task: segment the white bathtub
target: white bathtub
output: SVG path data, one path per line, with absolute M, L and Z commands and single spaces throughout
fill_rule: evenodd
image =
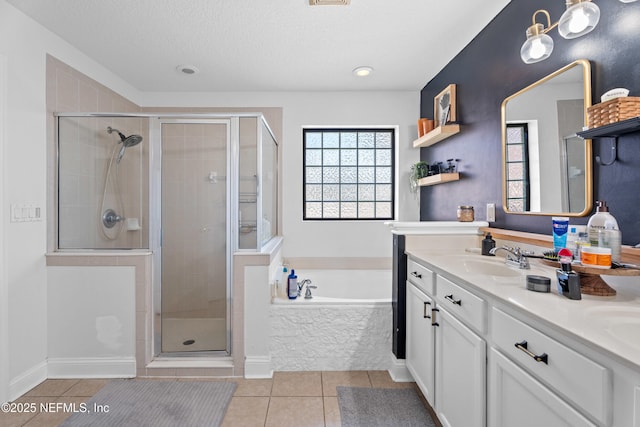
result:
M 310 279 L 317 288 L 312 290 L 313 299 L 305 299 L 303 289 L 302 296 L 290 301 L 283 292 L 272 302 L 270 314 L 271 325 L 270 348 L 273 369 L 277 371 L 356 370 L 385 370 L 390 367 L 392 320 L 391 298 L 392 288 L 391 270 L 295 270 L 299 281 Z

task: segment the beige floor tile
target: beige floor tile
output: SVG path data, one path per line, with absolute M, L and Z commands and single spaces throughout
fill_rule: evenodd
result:
M 234 396 L 231 401 L 221 427 L 264 427 L 269 405 L 269 397 L 240 397 Z
M 105 379 L 83 379 L 75 384 L 68 390 L 62 396 L 72 396 L 79 397 L 86 396 L 90 397 L 97 393 L 101 389 L 111 380 Z
M 322 373 L 322 378 L 323 396 L 337 396 L 336 386 L 359 387 L 371 387 L 371 383 L 367 371 L 327 371 Z
M 39 403 L 36 403 L 36 408 L 32 408 L 31 405 L 23 406 L 19 406 L 17 405 L 13 407 L 12 412 L 0 412 L 0 427 L 17 427 L 22 426 L 37 415 L 39 410 Z M 32 401 L 25 401 L 21 403 L 35 403 Z M 37 400 L 42 398 L 33 398 Z M 18 403 L 17 399 L 15 403 Z
M 322 396 L 322 377 L 320 372 L 275 372 L 273 378 L 272 396 Z
M 273 383 L 273 379 L 233 379 L 232 381 L 236 383 L 237 387 L 235 391 L 234 396 L 254 397 L 258 397 L 263 396 L 270 397 Z
M 61 396 L 73 386 L 80 381 L 76 379 L 49 379 L 40 384 L 25 394 L 25 396 L 56 397 Z
M 337 397 L 328 396 L 323 397 L 324 403 L 325 427 L 341 427 L 341 416 L 338 402 Z
M 323 397 L 271 397 L 265 427 L 324 427 L 324 420 Z
M 387 371 L 367 371 L 373 388 L 415 388 L 415 382 L 395 382 L 391 377 Z

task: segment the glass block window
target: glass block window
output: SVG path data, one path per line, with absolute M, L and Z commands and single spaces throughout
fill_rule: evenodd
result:
M 395 129 L 348 129 L 303 129 L 303 163 L 304 167 L 303 188 L 304 199 L 303 220 L 390 220 L 394 218 L 394 159 Z
M 529 157 L 528 142 L 528 132 L 526 123 L 519 124 L 507 124 L 506 133 L 506 179 L 507 207 L 509 211 L 518 212 L 528 211 L 530 199 L 528 164 Z

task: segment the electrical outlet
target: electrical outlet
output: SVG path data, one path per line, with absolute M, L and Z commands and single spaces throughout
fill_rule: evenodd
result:
M 495 203 L 488 203 L 486 206 L 486 220 L 489 222 L 495 222 Z

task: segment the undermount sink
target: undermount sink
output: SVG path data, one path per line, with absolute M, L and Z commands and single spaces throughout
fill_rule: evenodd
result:
M 603 306 L 601 307 L 591 307 L 586 310 L 586 314 L 590 320 L 596 322 L 603 327 L 603 330 L 611 336 L 623 342 L 628 345 L 640 350 L 640 342 L 637 340 L 640 335 L 640 307 L 618 306 Z
M 463 261 L 463 266 L 467 272 L 491 276 L 504 277 L 518 277 L 522 276 L 526 270 L 518 270 L 505 265 L 504 263 L 500 263 L 496 261 L 482 260 L 477 260 L 467 260 Z

